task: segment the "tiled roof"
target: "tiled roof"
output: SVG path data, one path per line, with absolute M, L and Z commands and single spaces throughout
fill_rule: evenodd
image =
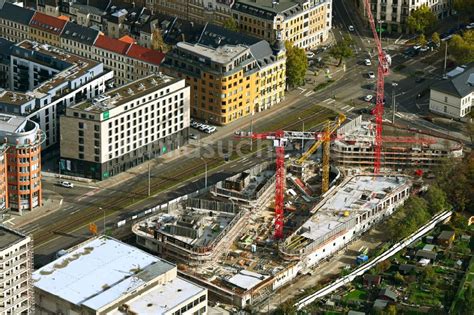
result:
M 25 25 L 29 24 L 34 14 L 34 11 L 24 8 L 18 6 L 7 2 L 3 6 L 0 10 L 0 18 L 1 18 L 18 23 Z
M 127 35 L 125 35 L 118 39 L 121 41 L 126 43 L 133 44 L 136 42 L 135 39 Z
M 59 17 L 58 15 L 58 19 L 65 20 L 63 21 L 68 21 L 71 19 L 69 17 L 64 15 L 60 15 Z
M 39 12 L 35 12 L 35 13 L 32 19 L 31 18 L 30 26 L 44 31 L 58 35 L 61 34 L 62 31 L 66 23 L 67 22 L 63 20 L 56 17 L 50 16 Z
M 89 45 L 93 45 L 95 41 L 99 34 L 99 31 L 73 23 L 68 22 L 64 28 L 64 30 L 60 37 L 72 40 L 85 44 Z
M 134 44 L 130 47 L 130 48 L 127 53 L 127 55 L 133 58 L 137 59 L 153 64 L 159 65 L 163 59 L 165 55 L 164 53 L 154 50 L 150 49 Z
M 100 48 L 114 52 L 125 55 L 130 45 L 129 43 L 126 43 L 117 39 L 115 39 L 102 35 L 100 35 L 97 39 L 95 43 L 95 46 Z

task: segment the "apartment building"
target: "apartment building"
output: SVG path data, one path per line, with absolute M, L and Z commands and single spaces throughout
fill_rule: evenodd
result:
M 30 28 L 29 26 L 35 12 L 31 10 L 24 8 L 18 6 L 8 2 L 4 3 L 2 8 L 2 1 L 0 1 L 0 32 L 1 36 L 13 42 L 19 42 L 29 38 Z
M 30 22 L 29 35 L 28 39 L 58 47 L 60 46 L 60 35 L 62 32 L 67 21 L 44 14 L 40 12 L 35 12 Z
M 159 74 L 155 74 L 125 85 L 117 89 L 112 90 L 91 100 L 79 103 L 66 109 L 65 116 L 61 116 L 61 161 L 67 167 L 62 173 L 102 180 L 131 168 L 147 160 L 177 149 L 186 143 L 190 124 L 189 111 L 189 88 L 182 79 L 176 79 Z
M 178 276 L 177 266 L 127 244 L 105 236 L 101 236 L 87 241 L 67 250 L 67 254 L 34 272 L 33 275 L 35 291 L 36 314 L 40 315 L 59 314 L 88 314 L 101 315 L 140 314 L 185 315 L 207 315 L 208 294 L 206 289 Z
M 161 61 L 164 57 L 163 53 L 140 46 L 133 43 L 116 40 L 96 33 L 85 26 L 73 25 L 61 18 L 50 16 L 27 9 L 20 8 L 12 4 L 6 3 L 0 3 L 0 26 L 6 25 L 6 28 L 0 27 L 0 35 L 15 41 L 20 41 L 32 38 L 41 44 L 50 44 L 54 43 L 56 47 L 68 49 L 77 54 L 102 63 L 107 67 L 114 71 L 117 83 L 122 84 L 156 72 Z M 27 31 L 15 31 L 16 26 L 19 30 L 24 29 Z M 30 20 L 28 14 L 32 14 Z
M 411 12 L 423 5 L 427 5 L 439 19 L 441 19 L 451 15 L 452 5 L 453 0 L 371 0 L 371 7 L 374 17 L 381 27 L 389 32 L 408 32 L 407 23 L 408 18 Z M 366 17 L 364 0 L 358 0 L 357 4 L 359 8 L 361 16 Z
M 474 105 L 474 65 L 470 65 L 469 67 L 459 67 L 448 73 L 448 79 L 440 81 L 432 85 L 430 89 L 430 95 L 429 108 L 432 112 L 455 119 L 460 119 L 470 114 Z
M 29 210 L 42 205 L 41 165 L 41 144 L 44 140 L 44 135 L 39 128 L 38 124 L 23 117 L 4 114 L 0 114 L 0 137 L 8 148 L 6 156 L 7 184 L 8 205 L 11 210 L 19 212 L 20 216 L 24 210 Z
M 179 42 L 173 50 L 169 52 L 162 66 L 164 72 L 185 79 L 191 90 L 191 116 L 215 124 L 224 125 L 240 118 L 268 108 L 284 99 L 285 79 L 285 65 L 286 57 L 283 45 L 279 44 L 274 49 L 265 41 L 233 32 L 211 25 L 207 25 L 197 43 Z
M 33 261 L 33 242 L 30 237 L 18 232 L 3 225 L 0 225 L 0 314 L 8 314 L 31 315 L 35 314 L 34 309 L 34 295 L 32 279 Z
M 0 147 L 0 213 L 5 210 L 8 209 L 8 193 L 7 188 L 8 190 L 7 177 L 7 157 L 6 155 L 8 147 L 6 144 L 1 144 Z
M 292 42 L 294 46 L 306 49 L 314 48 L 327 40 L 329 32 L 332 27 L 332 0 L 238 0 L 232 7 L 232 16 L 237 22 L 241 31 L 250 35 L 267 40 L 272 43 L 277 40 L 277 35 L 281 36 L 281 40 Z
M 41 45 L 27 40 L 15 45 L 10 42 L 3 41 L 0 47 L 4 47 L 5 62 L 8 66 L 8 82 L 0 92 L 0 111 L 22 116 L 38 123 L 46 138 L 42 145 L 43 150 L 58 143 L 59 135 L 59 115 L 63 113 L 68 106 L 87 98 L 92 98 L 105 91 L 107 83 L 113 79 L 113 72 L 105 70 L 103 64 L 63 51 L 45 44 Z

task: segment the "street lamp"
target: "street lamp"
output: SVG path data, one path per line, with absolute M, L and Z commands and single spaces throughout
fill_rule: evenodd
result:
M 392 82 L 392 124 L 396 123 L 395 122 L 396 105 L 395 96 L 396 98 L 395 92 L 395 88 L 399 85 L 395 82 Z
M 99 210 L 103 211 L 103 234 L 105 237 L 105 229 L 106 225 L 105 220 L 105 209 L 104 209 L 101 207 L 99 207 Z
M 378 22 L 379 26 L 379 39 L 381 43 L 382 40 L 382 23 L 384 23 L 384 21 L 383 20 L 379 20 Z
M 301 121 L 302 121 L 302 132 L 306 131 L 305 130 L 304 124 L 304 120 L 302 119 L 300 118 L 302 117 L 298 117 L 298 120 Z M 301 149 L 303 152 L 304 148 L 304 136 L 303 134 L 301 141 Z
M 207 165 L 207 161 L 202 157 L 199 158 L 204 162 L 205 166 L 205 187 L 207 190 L 207 184 L 208 180 L 207 179 L 208 172 Z

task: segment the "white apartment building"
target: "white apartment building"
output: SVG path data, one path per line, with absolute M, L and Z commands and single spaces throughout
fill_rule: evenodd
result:
M 103 64 L 85 58 L 70 54 L 65 51 L 46 45 L 41 45 L 28 41 L 24 41 L 16 45 L 9 45 L 9 52 L 3 51 L 9 59 L 9 66 L 8 85 L 5 90 L 0 91 L 0 111 L 26 117 L 38 123 L 46 136 L 46 140 L 42 145 L 43 149 L 50 147 L 58 142 L 58 116 L 64 112 L 65 108 L 84 99 L 94 97 L 104 92 L 108 81 L 113 80 L 113 72 L 104 70 Z
M 429 109 L 433 112 L 441 115 L 457 119 L 460 119 L 468 115 L 471 111 L 474 105 L 474 65 L 467 68 L 459 67 L 448 73 L 448 79 L 439 82 L 431 86 L 430 93 Z
M 137 165 L 147 160 L 161 155 L 178 148 L 186 143 L 190 124 L 189 87 L 185 85 L 184 79 L 176 79 L 159 74 L 155 74 L 130 83 L 108 92 L 93 99 L 79 103 L 66 109 L 65 116 L 61 117 L 61 160 L 66 166 L 65 174 L 88 177 L 101 180 L 117 174 Z
M 35 289 L 36 315 L 61 314 L 116 315 L 137 314 L 188 315 L 207 315 L 207 289 L 206 289 L 178 276 L 177 267 L 171 263 L 149 254 L 139 249 L 106 236 L 91 239 L 68 250 L 66 254 L 56 260 L 34 272 L 33 276 Z
M 407 32 L 407 19 L 411 12 L 423 5 L 429 6 L 435 15 L 440 19 L 447 17 L 451 14 L 452 4 L 452 0 L 371 0 L 371 9 L 377 24 L 379 20 L 383 28 L 390 32 Z M 364 0 L 358 0 L 358 6 L 362 16 L 366 17 L 366 13 L 365 9 Z
M 0 314 L 5 315 L 22 314 L 20 315 L 34 314 L 34 294 L 32 280 L 33 261 L 32 242 L 31 238 L 0 224 Z

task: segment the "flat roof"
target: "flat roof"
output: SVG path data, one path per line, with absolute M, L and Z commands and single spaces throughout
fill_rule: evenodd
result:
M 7 248 L 24 239 L 28 237 L 23 234 L 7 227 L 1 224 L 0 225 L 0 250 L 6 249 Z
M 25 93 L 20 92 L 1 89 L 0 90 L 0 103 L 19 106 L 24 104 L 32 100 L 34 99 L 29 95 Z
M 176 44 L 178 48 L 179 48 L 203 57 L 208 58 L 217 63 L 224 64 L 229 63 L 244 52 L 250 48 L 238 45 L 225 45 L 214 48 L 206 46 L 199 44 L 190 44 L 186 42 L 180 42 Z
M 28 119 L 24 117 L 11 115 L 7 114 L 0 114 L 0 133 L 9 132 L 7 133 L 12 133 L 23 132 L 24 128 L 25 125 Z
M 96 310 L 111 303 L 140 286 L 144 284 L 152 278 L 176 267 L 175 266 L 141 250 L 109 237 L 102 236 L 84 243 L 65 255 L 34 272 L 33 277 L 35 287 L 76 305 L 84 305 Z
M 117 309 L 107 314 L 111 315 L 128 314 L 131 312 L 135 314 L 147 314 L 160 315 L 165 313 L 186 301 L 187 301 L 196 296 L 196 298 L 206 291 L 206 289 L 184 279 L 177 277 L 164 285 L 156 286 L 150 290 L 134 299 L 125 303 L 128 307 L 126 312 L 123 312 Z
M 154 74 L 129 83 L 113 90 L 111 90 L 91 100 L 86 100 L 71 106 L 70 109 L 80 110 L 93 113 L 102 113 L 137 98 L 141 97 L 161 88 L 179 81 L 181 79 L 177 79 L 163 75 Z
M 246 270 L 242 270 L 230 278 L 226 280 L 227 282 L 232 284 L 240 288 L 245 290 L 249 290 L 256 286 L 263 281 L 269 278 L 271 276 L 265 275 L 264 275 L 254 272 Z

